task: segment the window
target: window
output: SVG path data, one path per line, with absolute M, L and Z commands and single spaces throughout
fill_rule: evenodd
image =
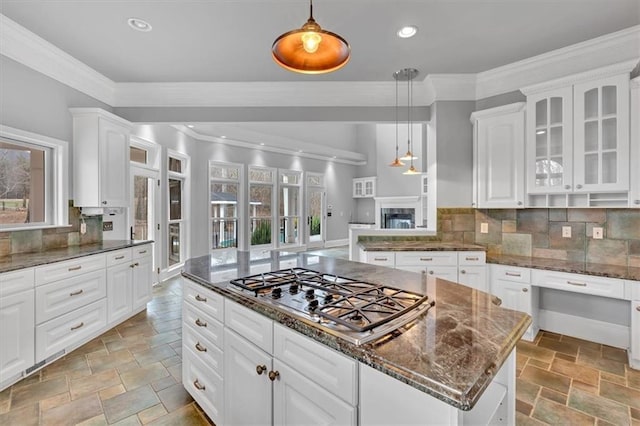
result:
M 210 162 L 210 211 L 211 233 L 211 246 L 212 250 L 232 248 L 237 248 L 238 244 L 238 225 L 239 201 L 240 197 L 242 166 L 240 165 Z
M 170 153 L 168 160 L 169 165 L 168 176 L 168 198 L 169 202 L 168 211 L 168 268 L 179 265 L 185 261 L 187 244 L 187 223 L 186 219 L 187 215 L 186 208 L 187 204 L 186 191 L 187 180 L 188 178 L 187 167 L 181 167 L 188 162 L 188 157 L 175 153 Z M 172 169 L 171 165 L 176 163 L 180 163 L 180 167 Z
M 299 245 L 300 241 L 299 226 L 301 222 L 301 217 L 300 213 L 301 207 L 301 172 L 289 170 L 279 170 L 279 182 L 278 187 L 279 195 L 278 199 L 279 205 L 279 241 L 280 245 Z
M 67 174 L 68 174 L 67 143 L 5 126 L 0 126 L 0 231 L 68 225 Z
M 147 151 L 144 149 L 132 146 L 130 148 L 130 161 L 143 164 L 147 164 Z
M 249 191 L 250 243 L 252 247 L 261 246 L 273 246 L 273 228 L 274 208 L 275 204 L 273 201 L 276 170 L 267 168 L 249 167 Z

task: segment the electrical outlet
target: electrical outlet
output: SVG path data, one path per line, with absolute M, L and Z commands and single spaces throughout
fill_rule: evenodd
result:
M 113 222 L 111 221 L 105 221 L 107 222 L 103 222 L 103 231 L 113 231 Z
M 563 226 L 562 229 L 562 237 L 565 238 L 571 238 L 571 233 L 572 229 L 571 226 Z
M 486 222 L 482 222 L 480 228 L 480 233 L 488 234 L 488 223 Z
M 82 234 L 82 235 L 86 234 L 86 223 L 82 222 L 81 224 L 80 222 L 80 234 Z
M 593 239 L 603 239 L 603 228 L 601 227 L 593 227 L 592 235 Z

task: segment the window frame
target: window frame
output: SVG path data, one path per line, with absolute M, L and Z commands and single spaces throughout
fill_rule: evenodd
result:
M 244 199 L 245 187 L 245 165 L 240 163 L 225 162 L 210 160 L 208 164 L 207 198 L 208 202 L 207 211 L 208 223 L 208 247 L 209 253 L 219 253 L 226 250 L 229 251 L 240 250 L 243 245 L 242 240 L 247 223 L 243 223 L 242 218 L 245 211 L 245 204 Z M 236 243 L 235 247 L 228 247 L 214 248 L 212 243 L 213 231 L 213 222 L 215 218 L 212 215 L 211 202 L 211 186 L 212 182 L 219 183 L 232 183 L 237 185 L 236 215 L 233 220 L 236 222 Z M 216 167 L 233 168 L 238 168 L 238 179 L 226 178 L 212 178 L 212 169 Z
M 167 150 L 166 159 L 166 195 L 167 199 L 166 206 L 166 216 L 167 224 L 165 229 L 167 246 L 165 258 L 168 272 L 181 268 L 190 255 L 189 236 L 190 199 L 189 194 L 190 184 L 189 180 L 190 176 L 190 156 L 171 150 Z M 170 219 L 170 180 L 179 180 L 181 183 L 181 219 Z M 170 234 L 170 225 L 178 223 L 181 231 L 179 240 L 180 248 L 180 261 L 172 265 L 169 264 L 170 249 L 168 245 L 171 241 Z M 168 167 L 170 157 L 181 160 L 183 164 L 183 170 L 181 173 L 170 171 Z
M 304 234 L 303 221 L 302 223 L 303 212 L 304 184 L 304 175 L 303 171 L 290 169 L 278 169 L 277 188 L 277 220 L 276 222 L 278 227 L 277 240 L 277 247 L 281 248 L 286 247 L 297 247 L 303 245 Z M 281 193 L 283 188 L 298 188 L 298 198 L 297 215 L 291 215 L 281 216 L 280 211 Z M 285 219 L 288 218 L 298 219 L 297 232 L 297 241 L 292 243 L 280 242 L 280 230 L 279 228 L 281 219 Z M 297 183 L 284 183 L 281 177 L 285 174 L 298 174 L 298 179 Z
M 50 155 L 45 155 L 45 222 L 22 224 L 0 224 L 0 232 L 66 227 L 70 226 L 68 219 L 69 193 L 69 173 L 68 142 L 0 124 L 0 137 L 10 142 L 14 142 L 18 144 L 43 148 L 50 150 Z
M 249 195 L 249 203 L 248 210 L 249 210 L 247 227 L 247 232 L 249 236 L 249 244 L 250 250 L 274 248 L 278 239 L 278 233 L 275 225 L 278 224 L 278 215 L 277 192 L 278 169 L 270 167 L 249 165 L 248 167 L 247 190 Z M 262 217 L 252 216 L 251 213 L 251 188 L 252 184 L 262 186 L 271 186 L 271 241 L 269 244 L 253 245 L 251 243 L 251 236 L 253 231 L 251 228 L 252 219 L 259 219 Z M 253 170 L 268 171 L 272 173 L 272 178 L 271 183 L 260 181 L 251 181 L 251 171 Z

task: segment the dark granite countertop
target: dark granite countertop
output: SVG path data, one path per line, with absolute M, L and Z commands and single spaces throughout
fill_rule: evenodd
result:
M 488 263 L 514 266 L 580 274 L 640 281 L 640 268 L 616 265 L 568 261 L 556 259 L 502 255 L 488 255 L 486 261 Z
M 111 240 L 98 243 L 76 246 L 72 246 L 61 248 L 44 250 L 40 252 L 24 253 L 0 257 L 0 273 L 62 261 L 101 253 L 139 245 L 151 243 L 153 241 L 127 240 Z
M 431 241 L 408 241 L 396 240 L 382 241 L 379 240 L 375 241 L 359 241 L 358 245 L 366 251 L 484 251 L 487 249 L 484 246 L 451 242 Z
M 437 304 L 408 328 L 388 335 L 376 341 L 358 346 L 324 332 L 311 321 L 292 317 L 285 311 L 262 303 L 256 299 L 231 290 L 228 283 L 230 270 L 237 276 L 246 276 L 264 271 L 281 269 L 296 266 L 417 291 L 423 288 L 420 274 L 366 264 L 302 253 L 290 254 L 272 252 L 269 258 L 248 260 L 239 254 L 237 262 L 225 265 L 209 255 L 188 260 L 183 269 L 184 276 L 350 357 L 362 362 L 411 386 L 462 410 L 471 409 L 509 355 L 531 322 L 531 318 L 523 313 L 495 306 L 490 295 L 468 287 L 432 277 L 427 277 L 427 293 Z M 220 273 L 226 273 L 224 282 L 217 278 Z

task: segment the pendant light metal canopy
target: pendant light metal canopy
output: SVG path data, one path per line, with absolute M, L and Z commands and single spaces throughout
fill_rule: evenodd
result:
M 349 61 L 351 49 L 346 40 L 337 34 L 322 29 L 313 17 L 313 9 L 312 0 L 310 0 L 310 17 L 301 28 L 284 33 L 275 40 L 272 46 L 272 56 L 275 62 L 282 67 L 291 71 L 306 74 L 320 74 L 332 72 L 341 68 Z

